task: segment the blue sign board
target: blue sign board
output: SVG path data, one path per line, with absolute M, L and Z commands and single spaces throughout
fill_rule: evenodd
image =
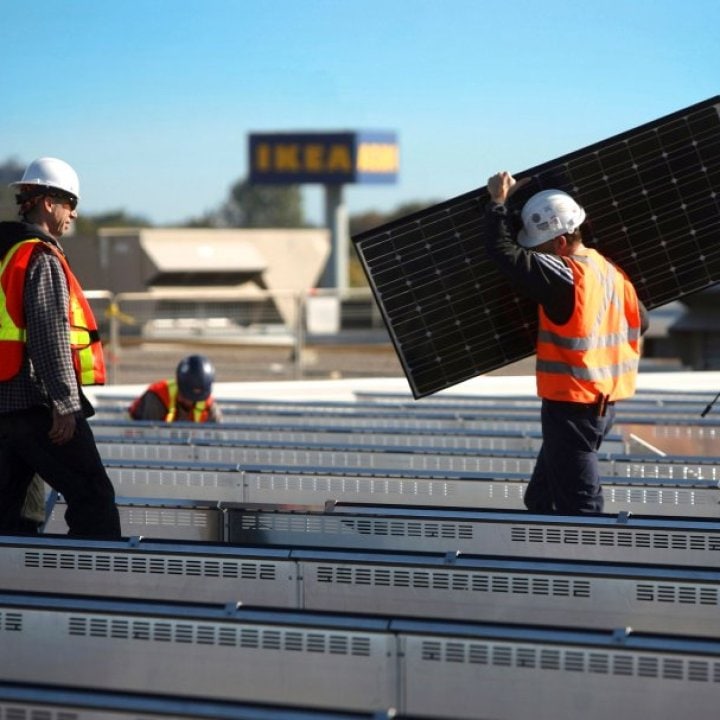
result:
M 399 149 L 395 133 L 387 131 L 346 132 L 251 133 L 249 137 L 250 182 L 258 184 L 291 184 L 318 183 L 328 185 L 352 183 L 392 183 L 396 181 L 399 168 Z

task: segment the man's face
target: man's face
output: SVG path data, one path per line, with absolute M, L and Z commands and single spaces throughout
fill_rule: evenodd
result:
M 76 203 L 72 198 L 60 195 L 61 196 L 48 196 L 51 202 L 50 217 L 48 220 L 48 226 L 50 231 L 53 236 L 58 238 L 67 233 L 71 226 L 73 221 L 77 218 Z

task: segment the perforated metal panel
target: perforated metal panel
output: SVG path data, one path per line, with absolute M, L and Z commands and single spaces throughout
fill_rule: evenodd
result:
M 367 471 L 363 474 L 322 472 L 295 473 L 291 470 L 245 471 L 245 501 L 249 503 L 290 504 L 319 504 L 330 501 L 417 506 L 481 508 L 524 510 L 523 494 L 535 460 L 530 458 L 483 458 L 480 470 L 463 477 L 450 475 L 424 476 L 409 471 L 399 476 L 378 472 L 374 476 Z M 715 475 L 720 469 L 714 466 L 673 465 L 615 461 L 602 464 L 605 510 L 609 513 L 623 512 L 675 516 L 720 517 L 720 492 Z M 612 472 L 627 478 L 643 478 L 643 480 L 623 480 Z
M 537 718 L 574 717 L 573 708 L 581 708 L 583 717 L 598 720 L 610 713 L 619 720 L 675 716 L 690 708 L 697 717 L 713 717 L 720 683 L 720 645 L 717 640 L 613 631 L 550 630 L 528 625 L 517 626 L 354 616 L 227 609 L 200 606 L 0 595 L 0 673 L 5 681 L 39 684 L 51 677 L 54 685 L 144 693 L 151 677 L 154 692 L 182 697 L 224 699 L 364 711 L 395 708 L 402 714 L 441 718 L 477 718 L 479 706 L 488 717 L 524 717 L 530 709 Z
M 129 421 L 116 417 L 108 400 L 96 407 L 98 415 L 90 420 L 94 428 L 117 428 L 117 432 L 128 436 L 150 434 L 156 430 L 175 438 L 211 438 L 225 432 L 232 433 L 235 428 L 288 427 L 331 427 L 335 428 L 388 427 L 407 427 L 432 428 L 436 422 L 441 427 L 465 427 L 465 421 L 498 416 L 536 416 L 541 401 L 535 396 L 501 396 L 446 394 L 424 397 L 418 402 L 409 394 L 356 391 L 356 400 L 340 401 L 235 401 L 228 399 L 223 401 L 224 421 L 222 427 L 184 423 L 167 424 Z M 690 392 L 667 393 L 638 390 L 635 396 L 623 402 L 618 408 L 620 415 L 647 416 L 650 421 L 660 418 L 686 419 L 701 423 L 712 421 L 712 417 L 701 419 L 699 415 L 712 397 L 712 393 Z M 102 420 L 102 415 L 107 409 L 108 417 Z
M 595 245 L 629 274 L 647 308 L 653 308 L 710 286 L 720 280 L 720 253 L 717 242 L 720 213 L 720 98 L 714 98 L 515 175 L 533 180 L 517 194 L 519 203 L 540 189 L 557 188 L 571 193 L 588 212 L 587 245 Z M 489 197 L 483 187 L 352 238 L 414 396 L 421 397 L 531 355 L 534 351 L 537 317 L 536 304 L 518 295 L 485 255 L 483 246 L 484 224 L 483 211 Z
M 190 462 L 181 467 L 174 463 L 169 463 L 165 467 L 155 461 L 146 461 L 147 465 L 133 463 L 123 466 L 121 460 L 106 459 L 106 468 L 118 495 L 129 497 L 146 498 L 177 498 L 216 502 L 220 500 L 235 502 L 245 501 L 243 475 L 236 465 L 229 465 L 223 469 L 212 469 L 206 465 Z
M 89 606 L 81 600 L 66 602 L 61 606 L 51 600 L 38 599 L 33 606 L 11 607 L 0 601 L 0 676 L 9 681 L 43 683 L 50 677 L 56 685 L 145 692 L 150 681 L 154 692 L 182 697 L 202 697 L 349 710 L 366 710 L 392 707 L 397 697 L 397 662 L 394 637 L 390 633 L 339 623 L 302 624 L 301 618 L 267 613 L 265 621 L 242 619 L 234 609 L 227 612 L 224 620 L 221 608 L 166 607 L 163 612 L 145 603 L 146 609 L 131 610 L 129 604 L 97 600 Z
M 409 506 L 462 507 L 503 507 L 523 509 L 522 497 L 531 465 L 530 459 L 502 459 L 488 459 L 489 464 L 525 472 L 508 473 L 498 472 L 496 480 L 468 477 L 427 476 L 407 474 L 394 476 L 388 474 L 321 472 L 308 471 L 301 473 L 288 469 L 257 471 L 245 471 L 246 503 L 321 505 L 327 501 L 391 504 L 401 504 Z
M 310 710 L 285 706 L 222 701 L 206 698 L 199 700 L 188 698 L 177 699 L 150 694 L 130 693 L 90 690 L 77 690 L 65 687 L 1 682 L 0 687 L 0 717 L 4 720 L 147 720 L 151 718 L 166 720 L 197 720 L 204 718 L 211 720 L 347 720 L 379 720 L 386 715 L 374 712 L 362 713 L 346 713 L 314 709 Z
M 512 557 L 665 564 L 720 568 L 720 526 L 717 522 L 667 521 L 633 518 L 621 523 L 608 517 L 589 520 L 564 518 L 558 522 L 530 514 L 406 510 L 358 507 L 351 510 L 338 509 L 330 513 L 311 513 L 256 510 L 252 511 L 228 510 L 228 536 L 230 541 L 256 545 L 305 546 L 310 545 L 319 547 L 463 553 Z
M 489 436 L 481 438 L 482 447 L 472 450 L 413 446 L 390 448 L 363 446 L 314 447 L 310 444 L 294 446 L 287 444 L 277 447 L 270 443 L 250 446 L 230 445 L 186 445 L 160 444 L 149 440 L 142 441 L 120 442 L 114 439 L 97 438 L 97 446 L 103 460 L 126 460 L 196 462 L 210 464 L 222 464 L 331 467 L 338 468 L 382 468 L 386 470 L 400 469 L 480 472 L 485 464 L 482 456 L 491 453 L 536 454 L 541 444 L 540 437 L 513 438 Z M 602 449 L 607 453 L 624 453 L 624 443 L 616 438 L 608 438 Z
M 592 627 L 609 629 L 630 626 L 637 631 L 686 634 L 716 638 L 718 634 L 717 621 L 720 604 L 720 574 L 699 579 L 694 569 L 673 577 L 654 577 L 648 568 L 604 565 L 599 568 L 536 562 L 449 560 L 443 566 L 438 563 L 422 565 L 397 557 L 379 564 L 370 557 L 302 561 L 300 566 L 305 608 L 355 613 L 371 607 L 373 613 L 474 621 L 522 623 L 531 618 L 534 624 L 559 627 Z
M 242 428 L 238 427 L 200 433 L 188 432 L 185 437 L 178 437 L 177 432 L 170 429 L 150 427 L 141 432 L 136 430 L 131 436 L 123 433 L 123 426 L 104 425 L 97 428 L 99 438 L 117 438 L 118 442 L 131 438 L 138 441 L 150 441 L 160 438 L 166 443 L 174 440 L 180 444 L 193 443 L 204 444 L 222 442 L 226 445 L 246 446 L 272 444 L 279 447 L 308 446 L 323 447 L 352 446 L 373 448 L 394 447 L 398 448 L 451 449 L 464 449 L 471 450 L 498 447 L 502 449 L 531 449 L 540 435 L 539 415 L 534 420 L 506 422 L 503 426 L 490 427 L 485 429 L 460 427 L 431 430 L 404 428 L 398 425 L 382 428 L 361 427 L 335 428 L 326 427 L 306 428 L 284 428 L 279 426 L 263 428 Z
M 84 594 L 115 598 L 142 598 L 196 602 L 231 603 L 240 602 L 251 605 L 296 608 L 298 604 L 298 580 L 295 562 L 287 559 L 288 553 L 268 553 L 264 558 L 261 554 L 248 552 L 245 556 L 230 555 L 207 548 L 204 553 L 183 546 L 136 550 L 90 547 L 80 548 L 55 540 L 56 545 L 18 546 L 0 544 L 0 587 L 7 590 L 74 594 L 81 588 Z
M 146 441 L 118 442 L 99 438 L 96 444 L 104 461 L 138 461 L 175 463 L 192 462 L 209 467 L 216 464 L 259 465 L 282 467 L 300 466 L 321 468 L 399 471 L 418 470 L 434 472 L 466 472 L 484 475 L 495 472 L 531 472 L 537 454 L 535 450 L 506 450 L 502 448 L 478 448 L 472 451 L 421 447 L 395 448 L 316 448 L 309 446 L 277 447 L 270 443 L 248 447 L 228 445 L 160 445 Z M 609 457 L 624 452 L 621 443 L 609 443 L 602 449 L 600 471 L 604 475 L 621 475 L 629 477 L 650 477 L 680 479 L 715 480 L 720 466 L 716 458 L 635 458 Z M 621 473 L 614 468 L 618 460 L 626 461 Z
M 538 720 L 581 717 L 590 720 L 678 717 L 690 713 L 699 717 L 714 714 L 720 676 L 720 662 L 715 654 L 695 656 L 680 652 L 664 652 L 658 648 L 639 649 L 623 647 L 621 638 L 617 647 L 592 647 L 518 638 L 480 639 L 408 637 L 403 637 L 403 652 L 407 661 L 407 712 L 462 719 L 476 718 L 479 706 L 488 717 L 523 718 L 529 715 Z M 438 682 L 442 682 L 443 694 L 433 692 Z
M 334 449 L 314 449 L 310 447 L 289 448 L 265 446 L 248 447 L 163 445 L 135 442 L 129 443 L 107 442 L 100 438 L 97 443 L 101 456 L 105 460 L 184 461 L 195 461 L 201 464 L 225 464 L 323 467 L 346 468 L 382 468 L 386 470 L 454 470 L 479 472 L 484 464 L 480 456 L 447 451 L 429 451 L 422 448 L 409 448 L 395 452 L 387 450 L 354 450 L 341 447 Z M 498 450 L 507 450 L 507 443 L 501 438 L 494 443 Z M 533 441 L 522 441 L 527 445 L 532 445 Z
M 167 505 L 143 505 L 135 501 L 131 506 L 122 498 L 117 498 L 117 503 L 123 536 L 139 536 L 183 540 L 210 541 L 219 541 L 223 539 L 224 521 L 222 511 L 216 507 L 172 507 L 169 500 Z M 48 534 L 66 534 L 68 530 L 64 517 L 67 506 L 61 498 L 53 508 L 44 530 Z M 155 495 L 161 495 L 161 486 L 157 485 Z
M 659 459 L 628 456 L 615 458 L 612 462 L 612 474 L 617 477 L 633 478 L 644 480 L 662 479 L 679 481 L 679 487 L 691 485 L 694 481 L 706 481 L 710 483 L 717 483 L 720 478 L 720 464 L 715 457 L 664 457 Z
M 296 421 L 297 425 L 291 424 L 279 417 L 269 416 L 266 424 L 238 427 L 227 423 L 224 431 L 193 433 L 191 429 L 184 434 L 153 426 L 134 428 L 132 435 L 127 434 L 125 425 L 109 423 L 95 423 L 93 430 L 103 437 L 157 437 L 188 440 L 247 440 L 249 431 L 263 441 L 286 439 L 295 442 L 371 442 L 375 444 L 395 444 L 398 437 L 407 436 L 406 444 L 413 437 L 419 436 L 423 438 L 433 435 L 460 437 L 470 434 L 531 434 L 540 432 L 540 407 L 514 413 L 501 406 L 477 411 L 462 410 L 460 405 L 454 413 L 440 414 L 416 412 L 409 408 L 401 415 L 370 417 L 340 415 L 330 418 L 315 419 L 310 416 Z M 616 429 L 619 433 L 627 423 L 643 425 L 644 432 L 662 434 L 680 433 L 698 437 L 720 436 L 720 422 L 714 419 L 700 419 L 698 405 L 694 409 L 696 418 L 683 411 L 648 409 L 642 413 L 626 408 L 624 400 L 618 407 Z
M 164 512 L 153 508 L 144 511 L 140 505 L 143 499 L 164 498 L 168 501 L 190 499 L 216 503 L 322 505 L 328 501 L 419 506 L 483 508 L 524 510 L 522 498 L 535 456 L 523 456 L 478 457 L 475 472 L 370 469 L 366 468 L 337 470 L 330 468 L 251 466 L 241 472 L 233 465 L 224 470 L 207 470 L 202 463 L 160 467 L 123 466 L 121 461 L 107 461 L 107 470 L 120 498 L 120 510 L 123 515 L 123 497 L 132 498 L 134 524 L 122 523 L 126 535 L 212 540 L 219 537 L 215 532 L 215 515 L 206 530 L 196 527 L 197 518 L 193 512 L 193 527 L 168 525 Z M 720 517 L 720 467 L 710 464 L 661 462 L 620 459 L 601 462 L 607 513 L 630 512 L 641 514 L 708 517 Z M 56 507 L 49 532 L 66 532 L 60 520 L 63 510 Z M 162 512 L 159 526 L 155 516 Z
M 373 433 L 291 433 L 287 435 L 281 431 L 261 433 L 262 437 L 221 441 L 203 440 L 182 441 L 150 436 L 129 439 L 120 437 L 98 436 L 98 442 L 126 445 L 157 445 L 179 448 L 181 453 L 187 447 L 195 448 L 198 455 L 206 452 L 210 446 L 217 451 L 220 463 L 234 463 L 242 459 L 244 451 L 251 450 L 280 449 L 318 451 L 326 450 L 333 451 L 344 450 L 369 453 L 382 451 L 393 452 L 411 451 L 428 453 L 434 450 L 441 452 L 447 450 L 474 450 L 533 451 L 539 446 L 541 435 L 539 430 L 524 432 L 517 429 L 478 432 L 463 430 L 450 433 L 399 432 Z M 617 433 L 609 436 L 608 443 L 615 448 L 624 448 Z
M 613 628 L 631 626 L 638 631 L 717 637 L 717 617 L 720 606 L 720 571 L 630 565 L 460 557 L 424 556 L 359 550 L 338 552 L 299 548 L 293 551 L 166 544 L 141 543 L 136 549 L 118 547 L 120 543 L 91 544 L 74 541 L 25 540 L 23 544 L 0 543 L 0 585 L 6 590 L 73 594 L 80 586 L 86 595 L 110 598 L 130 598 L 190 602 L 241 602 L 251 606 L 475 621 L 523 623 L 531 616 L 534 623 L 548 626 Z
M 417 410 L 424 412 L 440 412 L 451 409 L 473 411 L 493 408 L 512 409 L 539 409 L 540 399 L 534 395 L 496 395 L 463 393 L 455 392 L 428 396 L 419 401 L 414 400 L 409 392 L 356 390 L 354 394 L 357 407 L 377 406 L 380 412 L 386 412 L 393 407 Z M 703 408 L 714 394 L 705 391 L 689 390 L 659 390 L 638 388 L 634 396 L 624 401 L 622 407 L 633 413 L 659 411 L 696 418 L 698 406 Z

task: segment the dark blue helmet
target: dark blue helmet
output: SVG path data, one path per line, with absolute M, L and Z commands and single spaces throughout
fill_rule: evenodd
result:
M 200 355 L 192 355 L 183 359 L 177 366 L 176 377 L 179 392 L 184 397 L 195 402 L 204 401 L 210 396 L 215 376 L 215 368 L 207 357 Z

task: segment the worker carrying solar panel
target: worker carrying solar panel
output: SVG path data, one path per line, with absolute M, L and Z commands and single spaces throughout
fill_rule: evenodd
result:
M 129 407 L 130 417 L 135 420 L 158 420 L 166 422 L 176 422 L 217 423 L 221 421 L 221 411 L 211 394 L 215 375 L 215 368 L 207 357 L 200 355 L 192 355 L 182 359 L 177 366 L 174 378 L 160 380 L 151 384 Z
M 648 327 L 647 313 L 625 273 L 595 250 L 584 246 L 581 227 L 586 213 L 569 194 L 548 188 L 530 197 L 519 212 L 522 225 L 516 237 L 513 231 L 518 210 L 513 207 L 512 195 L 529 180 L 516 180 L 506 171 L 489 177 L 487 188 L 491 199 L 487 206 L 485 248 L 488 256 L 511 282 L 516 291 L 538 302 L 539 322 L 536 349 L 536 383 L 541 402 L 542 445 L 523 500 L 530 512 L 574 514 L 603 512 L 603 497 L 598 465 L 598 451 L 615 418 L 615 402 L 634 395 L 639 362 L 641 335 Z

